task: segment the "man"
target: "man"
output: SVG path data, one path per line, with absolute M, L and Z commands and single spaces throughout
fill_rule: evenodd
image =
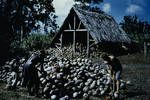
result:
M 44 51 L 39 51 L 41 52 L 34 52 L 31 56 L 23 66 L 23 84 L 21 85 L 26 86 L 27 86 L 29 94 L 30 95 L 34 95 L 34 92 L 36 96 L 38 96 L 39 86 L 39 82 L 38 71 L 36 67 L 35 66 L 36 64 L 40 62 L 43 63 L 44 55 Z M 41 70 L 43 70 L 43 65 L 41 65 Z
M 115 92 L 114 96 L 115 94 L 116 96 L 119 92 L 120 84 L 120 79 L 122 71 L 122 66 L 120 62 L 115 56 L 106 54 L 105 53 L 101 55 L 101 56 L 106 64 L 108 65 L 108 71 L 110 72 L 113 82 L 113 94 Z

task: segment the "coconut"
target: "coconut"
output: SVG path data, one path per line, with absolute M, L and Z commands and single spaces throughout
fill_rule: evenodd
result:
M 81 83 L 83 81 L 79 79 L 80 80 L 75 80 L 75 83 L 73 84 L 77 85 Z
M 9 84 L 6 84 L 6 87 L 5 88 L 9 90 L 13 87 Z
M 47 80 L 46 79 L 42 79 L 44 80 L 40 83 L 42 84 L 46 84 Z
M 91 85 L 90 84 L 90 89 L 91 89 L 95 88 L 96 82 L 97 81 L 93 81 Z
M 115 92 L 114 95 L 115 98 L 118 98 L 119 96 L 119 94 Z
M 78 92 L 74 92 L 73 94 L 73 98 L 77 98 L 78 96 Z
M 51 71 L 51 67 L 45 66 L 48 67 L 43 70 L 47 72 L 50 71 Z
M 84 64 L 82 62 L 78 62 L 78 66 L 82 66 Z
M 52 89 L 55 89 L 56 87 L 57 86 L 53 84 L 52 87 Z
M 98 91 L 94 89 L 92 89 L 92 95 L 95 96 L 98 94 Z
M 67 95 L 64 96 L 65 100 L 69 100 L 69 96 Z
M 91 84 L 89 82 L 85 82 L 85 86 L 89 86 Z
M 124 82 L 121 82 L 120 87 L 122 89 L 126 89 L 126 86 Z
M 131 85 L 131 81 L 126 81 L 127 86 L 128 85 Z
M 73 74 L 75 71 L 73 68 L 70 72 Z
M 64 63 L 60 61 L 59 63 L 58 61 L 58 65 L 61 67 L 64 67 Z
M 66 66 L 67 68 L 71 65 L 69 64 L 65 64 L 65 68 Z
M 101 85 L 100 84 L 100 80 L 97 80 L 97 86 Z
M 90 74 L 91 79 L 92 78 L 95 78 L 96 76 L 96 74 Z
M 89 99 L 89 95 L 86 93 L 84 93 L 83 96 L 83 100 L 88 100 Z
M 87 71 L 85 74 L 86 77 L 90 77 L 90 75 Z
M 76 87 L 72 87 L 72 90 L 75 91 L 76 91 Z
M 66 100 L 65 97 L 61 97 L 61 98 L 58 99 L 60 100 Z
M 92 91 L 90 90 L 87 92 L 89 96 L 92 95 Z
M 56 76 L 57 79 L 61 79 L 63 77 L 63 73 L 57 73 Z
M 21 81 L 18 81 L 17 84 L 17 86 L 21 85 Z
M 51 98 L 51 100 L 56 100 L 57 96 L 56 95 L 52 95 Z
M 14 59 L 10 61 L 9 64 L 11 67 L 15 61 L 15 59 Z
M 112 78 L 108 77 L 106 83 L 105 84 L 107 85 L 111 83 L 111 79 Z
M 45 93 L 48 92 L 50 88 L 47 86 L 43 89 L 44 94 Z
M 90 78 L 86 81 L 90 83 L 94 80 L 91 78 Z
M 77 65 L 77 62 L 74 61 L 72 64 L 73 65 Z
M 78 72 L 77 74 L 76 72 L 72 75 L 75 77 L 77 77 Z
M 54 82 L 55 83 L 57 84 L 59 81 L 60 80 L 55 79 Z
M 100 94 L 103 95 L 105 92 L 105 90 L 101 90 Z
M 89 88 L 88 86 L 85 86 L 83 89 L 84 92 L 88 92 Z
M 94 72 L 95 69 L 91 66 L 90 69 L 91 72 Z
M 82 81 L 79 85 L 81 88 L 85 85 L 83 83 Z

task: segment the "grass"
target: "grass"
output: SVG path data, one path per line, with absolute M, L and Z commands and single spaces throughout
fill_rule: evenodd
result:
M 123 75 L 122 76 L 124 80 L 130 80 L 132 84 L 132 86 L 127 87 L 128 91 L 127 89 L 125 96 L 126 94 L 126 99 L 129 100 L 133 99 L 134 100 L 149 100 L 150 98 L 150 89 L 149 91 L 150 87 L 150 77 L 149 79 L 150 71 L 150 66 L 146 64 L 145 66 L 145 64 L 141 64 L 137 66 L 137 65 L 132 64 L 126 65 L 128 64 L 124 65 L 125 69 L 124 67 Z
M 150 64 L 150 55 L 144 56 L 146 55 L 139 53 L 135 53 L 137 54 L 126 55 L 118 57 L 120 60 L 122 64 Z

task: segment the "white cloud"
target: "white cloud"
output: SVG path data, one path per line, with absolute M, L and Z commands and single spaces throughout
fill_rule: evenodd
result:
M 55 9 L 56 14 L 58 17 L 58 24 L 62 24 L 62 23 L 67 15 L 68 15 L 69 12 L 74 3 L 74 1 L 72 0 L 54 0 L 53 2 Z
M 133 4 L 131 4 L 127 7 L 126 12 L 126 13 L 131 14 L 132 14 L 142 11 L 142 9 L 139 5 Z
M 107 13 L 109 13 L 111 10 L 111 4 L 110 3 L 106 3 L 102 6 L 102 10 Z

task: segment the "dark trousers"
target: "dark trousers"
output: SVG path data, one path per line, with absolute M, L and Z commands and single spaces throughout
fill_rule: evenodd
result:
M 37 95 L 39 90 L 39 80 L 38 73 L 37 69 L 32 65 L 26 64 L 24 65 L 23 74 L 24 77 L 23 82 L 23 86 L 24 86 L 28 88 L 29 95 L 35 95 L 33 94 Z

